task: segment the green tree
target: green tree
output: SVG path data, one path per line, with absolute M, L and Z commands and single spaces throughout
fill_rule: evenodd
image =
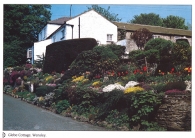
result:
M 191 65 L 192 51 L 190 50 L 192 50 L 190 45 L 187 43 L 182 41 L 178 41 L 177 44 L 176 42 L 172 50 L 172 56 L 173 62 L 175 65 L 179 65 L 183 64 L 184 66 L 187 65 L 185 66 Z
M 171 62 L 171 52 L 170 54 L 172 47 L 173 49 L 173 44 L 170 40 L 166 40 L 161 38 L 156 38 L 158 39 L 152 39 L 147 42 L 145 46 L 144 51 L 147 53 L 148 57 L 153 56 L 151 55 L 150 55 L 152 51 L 151 50 L 153 50 L 153 53 L 157 54 L 156 55 L 154 59 L 159 63 L 162 63 Z M 150 51 L 151 52 L 146 52 L 149 51 L 150 50 Z M 158 55 L 157 53 L 158 50 Z
M 103 16 L 107 19 L 111 21 L 118 21 L 118 22 L 122 20 L 116 16 L 118 16 L 118 14 L 112 13 L 110 13 L 109 8 L 110 10 L 110 6 L 109 5 L 107 9 L 101 7 L 97 5 L 93 5 L 90 7 L 88 7 L 88 11 L 89 10 L 93 9 L 94 10 Z
M 26 62 L 26 50 L 27 48 L 32 46 L 34 42 L 36 42 L 38 38 L 38 34 L 41 30 L 51 18 L 51 14 L 49 10 L 50 10 L 51 6 L 49 5 L 29 5 L 9 4 L 5 4 L 4 7 L 4 66 L 14 66 L 18 65 L 23 64 Z M 15 50 L 13 52 L 13 49 L 17 49 Z M 7 52 L 10 51 L 12 52 Z
M 142 24 L 148 25 L 159 26 L 163 26 L 163 22 L 161 18 L 158 14 L 153 13 L 143 14 L 143 13 L 139 15 L 135 15 L 134 18 L 135 19 L 130 20 L 129 23 Z
M 140 49 L 144 48 L 144 44 L 145 45 L 147 41 L 151 39 L 153 34 L 147 29 L 145 28 L 141 28 L 137 30 L 133 33 L 132 38 L 134 40 L 138 47 L 138 49 Z
M 177 16 L 169 15 L 171 16 L 166 16 L 168 17 L 161 19 L 163 20 L 163 24 L 165 24 L 162 26 L 169 28 L 186 29 L 185 30 L 189 29 L 187 28 L 189 27 L 185 25 L 185 19 L 181 17 Z

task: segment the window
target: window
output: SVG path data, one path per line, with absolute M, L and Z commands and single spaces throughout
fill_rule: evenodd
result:
M 32 58 L 32 49 L 30 47 L 27 51 L 27 58 Z
M 56 36 L 54 34 L 53 38 L 53 42 L 56 42 Z
M 40 32 L 40 42 L 42 39 L 42 32 Z
M 107 34 L 107 41 L 112 41 L 112 34 Z
M 47 38 L 46 37 L 46 28 L 44 28 L 43 33 L 43 39 Z
M 61 32 L 62 35 L 61 40 L 64 38 L 65 33 L 64 28 Z

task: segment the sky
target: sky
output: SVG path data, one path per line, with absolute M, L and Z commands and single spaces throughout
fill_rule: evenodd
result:
M 146 14 L 150 13 L 154 13 L 159 15 L 161 18 L 165 18 L 170 15 L 178 16 L 184 18 L 186 24 L 188 23 L 192 24 L 192 5 L 188 4 L 177 4 L 179 5 L 173 4 L 128 4 L 98 4 L 99 6 L 104 8 L 107 9 L 110 5 L 110 10 L 109 8 L 110 13 L 118 14 L 118 16 L 117 17 L 122 19 L 121 22 L 127 22 L 133 19 L 135 15 L 139 15 L 142 13 L 146 13 Z M 70 17 L 70 6 L 71 8 L 71 15 L 72 17 L 82 13 L 88 10 L 88 7 L 91 7 L 91 4 L 72 4 L 72 7 L 71 4 L 52 4 L 51 11 L 52 14 L 51 19 L 52 20 L 65 16 Z

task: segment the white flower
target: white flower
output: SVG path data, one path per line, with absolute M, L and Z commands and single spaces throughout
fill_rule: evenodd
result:
M 121 85 L 117 83 L 113 84 L 111 84 L 103 88 L 103 92 L 109 92 L 115 89 L 122 90 L 124 90 L 124 87 Z
M 134 87 L 134 86 L 139 84 L 139 83 L 134 81 L 130 81 L 125 85 L 125 89 L 130 87 Z
M 184 81 L 187 86 L 186 85 L 186 90 L 189 91 L 191 91 L 191 81 L 186 81 L 188 80 Z

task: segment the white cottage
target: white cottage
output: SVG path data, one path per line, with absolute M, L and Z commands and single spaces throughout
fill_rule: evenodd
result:
M 37 55 L 41 55 L 44 53 L 45 55 L 46 47 L 47 45 L 60 41 L 64 40 L 82 38 L 95 38 L 99 45 L 100 44 L 105 44 L 116 43 L 117 41 L 117 26 L 95 11 L 94 10 L 90 10 L 88 11 L 83 13 L 75 17 L 71 18 L 64 17 L 51 21 L 49 21 L 47 25 L 41 31 L 38 36 L 38 42 L 35 42 L 33 47 L 26 52 L 32 52 L 32 56 L 28 56 L 29 60 L 31 57 L 33 63 L 35 59 L 36 60 L 38 59 Z

